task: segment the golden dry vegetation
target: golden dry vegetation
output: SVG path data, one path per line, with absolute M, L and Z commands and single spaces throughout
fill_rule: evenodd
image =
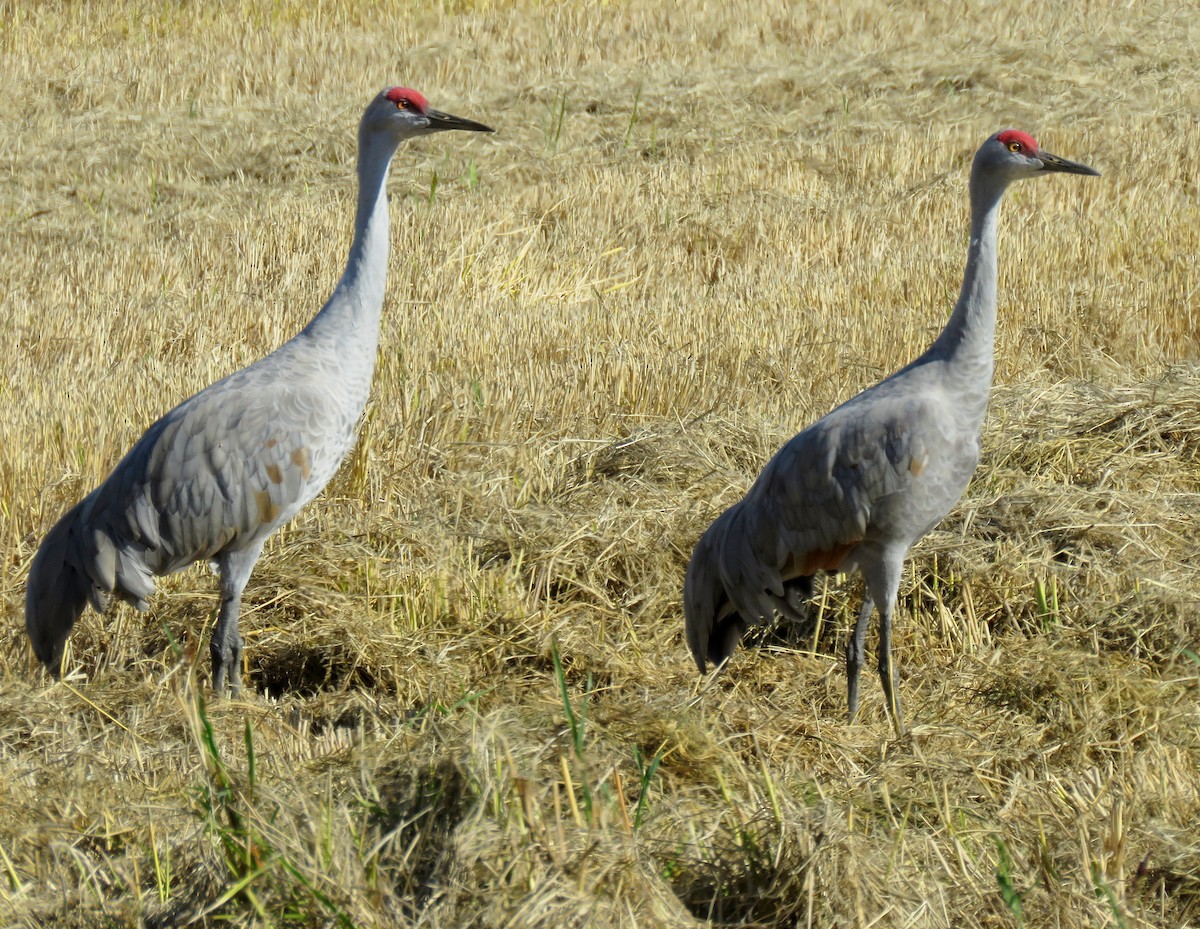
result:
M 0 924 L 27 927 L 219 926 L 1200 926 L 1200 70 L 1200 7 L 1193 3 L 884 3 L 443 3 L 424 7 L 282 0 L 274 4 L 0 3 L 0 315 L 10 344 L 0 361 L 0 547 L 5 617 L 0 671 Z M 370 95 L 394 81 L 419 87 L 438 107 L 495 125 L 495 137 L 437 136 L 401 149 L 392 171 L 393 255 L 377 380 L 359 448 L 322 497 L 270 542 L 247 592 L 247 696 L 204 704 L 216 584 L 201 566 L 164 580 L 149 613 L 84 614 L 59 683 L 34 668 L 22 624 L 24 577 L 38 541 L 60 513 L 100 480 L 154 417 L 215 378 L 269 351 L 306 322 L 340 273 L 352 215 L 354 126 Z M 854 578 L 819 584 L 813 629 L 761 635 L 713 682 L 700 679 L 682 642 L 681 579 L 692 544 L 790 434 L 923 349 L 956 297 L 965 249 L 967 165 L 982 138 L 1007 124 L 1033 131 L 1051 151 L 1098 166 L 1103 178 L 1051 177 L 1014 188 L 1002 215 L 997 381 L 981 466 L 962 504 L 914 550 L 902 590 L 896 655 L 912 734 L 895 740 L 872 678 L 858 723 L 847 725 L 841 650 L 859 595 Z

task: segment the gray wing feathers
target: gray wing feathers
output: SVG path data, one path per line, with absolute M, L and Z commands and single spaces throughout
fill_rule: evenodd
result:
M 240 548 L 289 517 L 321 488 L 312 483 L 313 448 L 322 444 L 310 413 L 296 408 L 324 405 L 314 392 L 293 388 L 288 391 L 266 391 L 250 397 L 225 391 L 198 395 L 195 404 L 182 411 L 182 415 L 168 414 L 169 421 L 150 452 L 151 464 L 138 497 L 147 499 L 158 523 L 155 573 L 168 573 L 200 559 L 208 559 L 227 547 Z
M 75 530 L 78 512 L 84 506 L 85 500 L 66 514 L 47 535 L 33 560 L 27 582 L 25 615 L 27 631 L 38 659 L 57 674 L 63 643 L 88 601 L 93 585 L 91 580 L 84 571 L 77 551 L 81 541 Z
M 709 527 L 693 553 L 685 581 L 685 620 L 689 648 L 703 672 L 706 659 L 717 663 L 731 653 L 747 623 L 767 622 L 775 615 L 797 618 L 801 592 L 787 581 L 833 567 L 871 533 L 873 517 L 882 503 L 909 488 L 923 467 L 928 454 L 920 438 L 926 406 L 897 397 L 877 396 L 869 407 L 852 400 L 794 437 L 775 454 L 743 499 L 729 508 Z
M 64 643 L 88 601 L 100 612 L 107 607 L 109 596 L 113 591 L 142 610 L 154 589 L 154 582 L 144 560 L 135 551 L 122 549 L 105 528 L 89 521 L 96 496 L 95 492 L 64 515 L 48 534 L 33 559 L 27 583 L 25 618 L 27 631 L 37 657 L 54 673 L 58 672 Z
M 767 621 L 776 614 L 798 620 L 801 602 L 795 589 L 787 584 L 781 568 L 786 558 L 774 556 L 779 549 L 777 528 L 772 522 L 759 520 L 762 510 L 745 498 L 728 509 L 710 526 L 695 548 L 686 574 L 684 595 L 685 627 L 689 647 L 700 670 L 705 671 L 707 660 L 717 665 L 732 653 L 748 624 Z
M 718 610 L 724 595 L 719 566 L 714 556 L 714 543 L 720 534 L 718 526 L 725 513 L 703 535 L 695 547 L 686 572 L 684 587 L 685 630 L 688 646 L 701 673 L 705 672 L 708 661 L 714 660 L 716 640 L 714 629 L 718 622 Z M 722 657 L 715 657 L 714 663 L 719 663 Z
M 143 609 L 154 590 L 153 576 L 169 573 L 228 548 L 240 548 L 272 530 L 317 493 L 336 467 L 323 459 L 344 454 L 328 435 L 340 422 L 329 415 L 338 408 L 325 393 L 289 385 L 285 391 L 247 379 L 250 368 L 221 381 L 175 408 L 149 428 L 97 489 L 59 520 L 38 549 L 31 567 L 26 598 L 26 627 L 39 660 L 57 672 L 63 644 L 87 602 L 102 612 L 113 594 Z

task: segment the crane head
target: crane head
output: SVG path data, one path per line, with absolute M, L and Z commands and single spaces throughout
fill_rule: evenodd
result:
M 1008 129 L 996 133 L 987 140 L 976 155 L 976 166 L 1012 179 L 1033 176 L 1046 172 L 1063 172 L 1083 175 L 1098 176 L 1099 172 L 1088 166 L 1065 159 L 1041 150 L 1033 136 L 1020 130 Z
M 363 118 L 363 130 L 390 133 L 398 140 L 441 131 L 454 130 L 493 132 L 491 128 L 480 123 L 432 109 L 422 94 L 412 89 L 403 87 L 389 87 L 380 92 L 367 108 Z

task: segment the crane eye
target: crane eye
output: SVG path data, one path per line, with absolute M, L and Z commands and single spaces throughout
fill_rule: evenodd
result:
M 1015 153 L 1019 153 L 1022 149 L 1022 144 L 1018 141 L 1011 141 L 1007 147 L 1009 151 Z
M 410 106 L 410 102 L 408 99 L 401 97 L 394 101 L 396 107 L 401 110 L 406 109 Z

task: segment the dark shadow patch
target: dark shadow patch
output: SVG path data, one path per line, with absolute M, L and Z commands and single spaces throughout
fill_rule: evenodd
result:
M 486 569 L 505 566 L 512 562 L 516 554 L 507 540 L 495 538 L 476 537 L 476 543 L 472 550 L 472 557 L 476 565 L 481 569 Z
M 478 797 L 470 778 L 454 760 L 443 759 L 426 766 L 414 768 L 410 763 L 396 763 L 377 773 L 374 806 L 370 812 L 371 824 L 382 839 L 377 864 L 393 886 L 398 898 L 404 900 L 410 918 L 416 919 L 439 887 L 438 876 L 450 872 L 455 858 L 454 833 L 477 803 Z
M 780 824 L 765 812 L 742 824 L 727 824 L 710 842 L 672 854 L 660 861 L 660 872 L 668 876 L 680 901 L 698 919 L 718 926 L 783 926 L 802 925 L 808 896 L 805 890 L 815 851 L 824 841 L 823 834 Z
M 1019 675 L 1006 674 L 993 676 L 974 691 L 974 698 L 989 707 L 998 708 L 1045 725 L 1054 722 L 1065 699 L 1058 682 L 1050 673 L 1039 676 L 1026 673 Z
M 307 647 L 293 645 L 281 647 L 267 654 L 256 653 L 252 655 L 249 683 L 257 690 L 274 699 L 287 695 L 311 697 L 323 692 L 351 689 L 370 691 L 380 688 L 381 684 L 370 671 L 334 650 L 317 646 Z

